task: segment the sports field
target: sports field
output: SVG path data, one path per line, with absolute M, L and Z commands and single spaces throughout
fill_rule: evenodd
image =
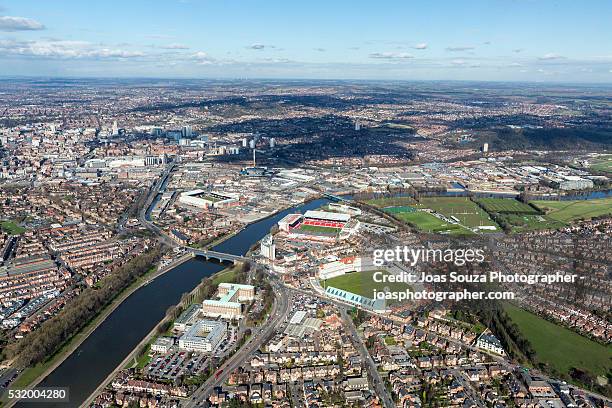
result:
M 466 197 L 427 197 L 420 199 L 420 204 L 437 212 L 444 215 L 449 218 L 456 217 L 462 225 L 472 228 L 483 226 L 494 226 L 495 230 L 499 231 L 499 227 L 489 216 L 489 215 L 476 204 Z
M 325 227 L 312 225 L 306 225 L 302 224 L 299 228 L 300 231 L 310 233 L 326 235 L 330 235 L 331 236 L 336 235 L 340 232 L 338 228 L 329 227 Z
M 405 283 L 382 283 L 373 281 L 373 276 L 376 271 L 367 271 L 365 272 L 354 272 L 321 281 L 321 286 L 326 287 L 330 286 L 373 299 L 374 294 L 374 290 L 380 291 L 384 290 L 391 291 L 404 291 L 411 287 Z M 384 276 L 389 272 L 383 271 Z
M 545 229 L 558 229 L 566 226 L 566 223 L 551 219 L 543 215 L 533 214 L 535 215 L 527 214 L 499 214 L 500 218 L 510 225 L 513 232 L 531 231 Z
M 590 167 L 592 170 L 610 173 L 612 173 L 612 155 L 602 155 L 592 160 Z
M 396 206 L 409 206 L 415 204 L 415 200 L 410 197 L 383 197 L 385 198 L 380 198 L 368 200 L 363 201 L 367 204 L 380 208 Z
M 612 346 L 605 346 L 588 339 L 568 329 L 550 322 L 536 315 L 509 304 L 503 307 L 511 319 L 518 327 L 521 332 L 529 341 L 535 350 L 537 359 L 553 367 L 562 373 L 566 373 L 573 367 L 584 369 L 594 374 L 604 376 L 612 370 Z
M 424 211 L 418 211 L 414 212 L 405 212 L 392 214 L 397 218 L 416 227 L 418 229 L 425 232 L 436 233 L 444 233 L 456 235 L 467 234 L 465 235 L 473 234 L 471 231 L 456 224 L 452 224 L 444 221 Z
M 525 214 L 538 214 L 538 211 L 532 207 L 515 199 L 507 198 L 509 199 L 501 198 L 482 198 L 477 200 L 480 205 L 489 213 Z
M 612 214 L 612 196 L 607 198 L 588 200 L 562 201 L 531 201 L 535 206 L 545 212 L 547 217 L 561 222 L 568 223 L 581 219 L 586 220 L 598 216 Z

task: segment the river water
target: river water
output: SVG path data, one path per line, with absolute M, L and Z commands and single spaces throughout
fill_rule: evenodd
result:
M 79 348 L 38 385 L 38 387 L 69 387 L 70 403 L 43 404 L 47 407 L 76 407 L 83 403 L 88 397 L 155 326 L 164 316 L 169 307 L 178 303 L 183 293 L 191 291 L 203 279 L 223 269 L 223 265 L 194 258 L 174 268 L 133 293 L 83 342 Z M 287 214 L 317 208 L 330 201 L 324 199 L 318 199 L 295 207 L 249 225 L 234 236 L 214 247 L 214 250 L 237 255 L 244 255 L 254 243 L 263 238 L 278 221 Z M 16 406 L 40 408 L 40 403 L 22 403 Z

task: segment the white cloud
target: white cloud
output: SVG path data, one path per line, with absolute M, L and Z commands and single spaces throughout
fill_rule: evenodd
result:
M 207 65 L 211 64 L 215 62 L 215 59 L 209 56 L 206 52 L 200 51 L 198 51 L 191 55 L 191 59 L 196 61 L 197 64 L 202 65 Z
M 407 53 L 399 52 L 401 53 L 391 52 L 375 52 L 377 53 L 373 53 L 369 54 L 369 58 L 378 59 L 385 59 L 389 60 L 396 59 L 407 59 L 414 58 L 413 55 Z
M 458 52 L 474 50 L 476 48 L 472 46 L 455 46 L 453 47 L 447 47 L 446 50 L 452 52 Z
M 554 53 L 548 53 L 543 56 L 538 58 L 541 60 L 552 60 L 565 59 L 565 57 Z
M 157 47 L 161 49 L 174 50 L 184 50 L 189 49 L 189 47 L 183 44 L 173 43 L 175 44 L 173 44 L 164 45 Z
M 0 54 L 41 57 L 56 58 L 125 58 L 142 57 L 146 55 L 143 52 L 126 50 L 117 48 L 109 48 L 82 41 L 53 40 L 20 41 L 12 40 L 0 40 Z
M 267 47 L 263 44 L 257 43 L 255 43 L 246 47 L 249 49 L 258 50 L 262 50 Z
M 17 31 L 21 31 L 42 30 L 46 27 L 41 23 L 35 20 L 27 18 L 21 17 L 4 16 L 0 16 L 0 31 L 10 32 Z
M 420 43 L 415 45 L 411 48 L 419 50 L 424 50 L 428 48 L 428 44 L 426 43 Z
M 466 64 L 466 61 L 462 59 L 456 59 L 451 61 L 451 64 L 459 66 L 461 66 Z

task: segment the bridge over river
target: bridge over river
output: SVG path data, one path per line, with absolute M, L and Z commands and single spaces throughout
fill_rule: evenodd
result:
M 248 257 L 210 250 L 199 249 L 188 247 L 183 247 L 184 250 L 191 253 L 195 256 L 203 257 L 207 260 L 217 260 L 221 262 L 229 261 L 234 263 L 247 261 L 249 259 Z

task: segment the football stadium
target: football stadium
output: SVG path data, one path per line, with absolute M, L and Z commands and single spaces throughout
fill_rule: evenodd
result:
M 278 222 L 279 229 L 287 233 L 289 238 L 293 238 L 320 241 L 334 241 L 347 238 L 356 232 L 359 226 L 359 222 L 351 217 L 351 215 L 339 213 L 314 210 L 310 210 L 303 214 L 289 214 Z

